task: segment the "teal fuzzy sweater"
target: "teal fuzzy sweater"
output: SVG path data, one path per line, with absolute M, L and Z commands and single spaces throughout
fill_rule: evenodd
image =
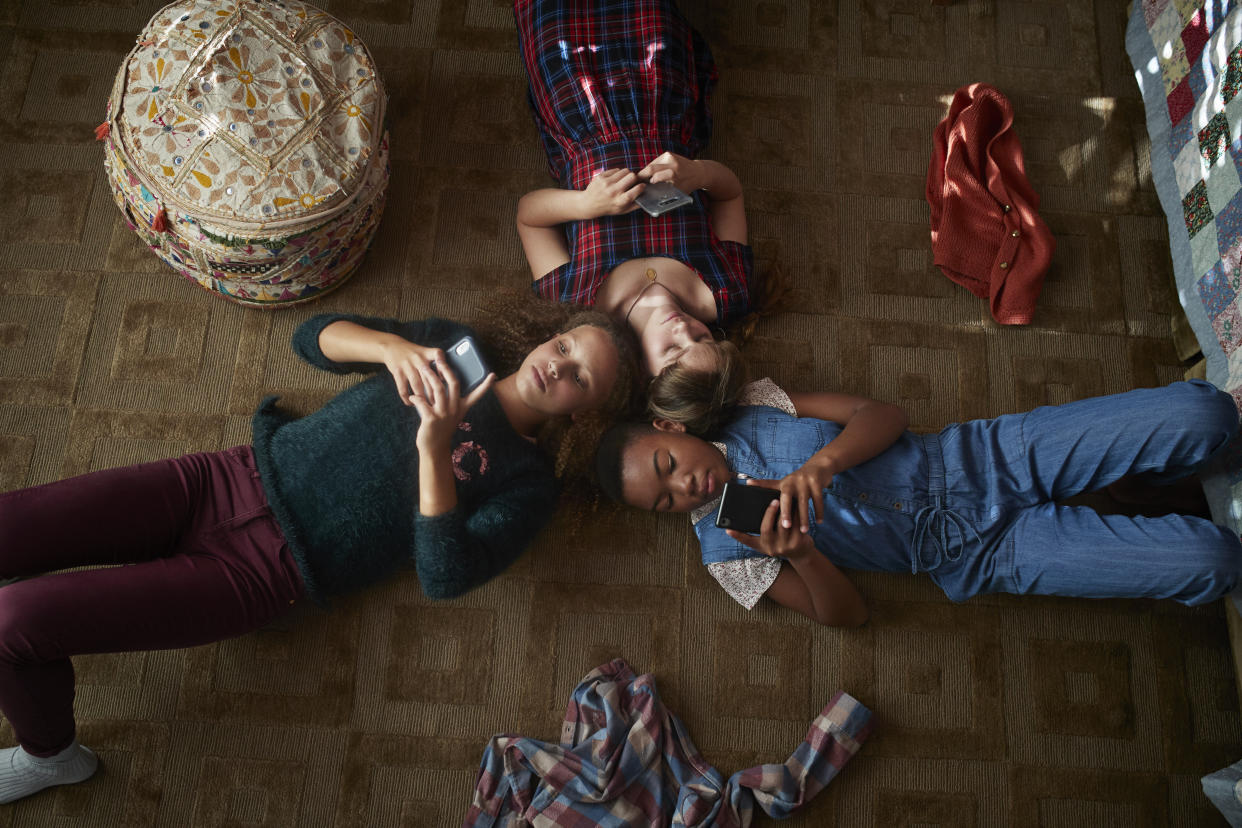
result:
M 382 365 L 334 363 L 325 357 L 318 346 L 319 333 L 329 324 L 342 319 L 404 337 L 418 344 L 446 349 L 471 329 L 439 318 L 409 323 L 344 315 L 321 315 L 306 321 L 293 335 L 293 349 L 310 364 L 335 373 L 370 372 L 375 375 L 339 394 L 317 412 L 296 420 L 277 409 L 275 396 L 265 399 L 253 418 L 254 449 L 266 494 L 299 566 L 309 596 L 317 602 L 377 582 L 412 561 L 426 595 L 439 599 L 457 596 L 497 575 L 517 558 L 551 516 L 557 500 L 557 486 L 550 464 L 534 445 L 515 432 L 491 391 L 470 409 L 456 434 L 453 454 L 458 504 L 452 511 L 431 518 L 419 514 L 419 457 L 415 439 L 419 424 L 418 411 L 400 401 L 392 378 Z

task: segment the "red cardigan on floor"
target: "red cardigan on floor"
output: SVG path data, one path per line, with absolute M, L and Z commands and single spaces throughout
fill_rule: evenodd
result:
M 931 233 L 934 261 L 946 275 L 980 297 L 989 299 L 991 314 L 1001 324 L 1029 324 L 1034 314 L 1035 306 L 1055 245 L 1052 234 L 1037 213 L 1039 199 L 1026 178 L 1020 144 L 1012 126 L 1012 107 L 1003 94 L 987 84 L 977 83 L 957 89 L 947 117 L 938 125 L 934 135 L 934 149 L 928 172 L 927 198 L 931 208 Z

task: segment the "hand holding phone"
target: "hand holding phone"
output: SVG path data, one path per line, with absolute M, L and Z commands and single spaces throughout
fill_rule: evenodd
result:
M 445 351 L 445 360 L 456 376 L 460 385 L 462 395 L 468 394 L 481 384 L 490 372 L 480 353 L 476 341 L 468 334 Z
M 625 168 L 602 170 L 596 173 L 581 194 L 584 203 L 585 217 L 625 214 L 636 209 L 635 198 L 645 185 L 637 174 Z
M 408 401 L 418 412 L 420 420 L 415 442 L 420 451 L 446 451 L 451 448 L 453 436 L 469 408 L 491 388 L 494 375 L 485 366 L 472 339 L 466 336 L 441 354 L 441 359 L 431 362 L 423 373 L 421 391 L 412 392 Z
M 800 467 L 779 481 L 779 490 L 788 497 L 782 497 L 782 523 L 798 528 L 803 532 L 809 531 L 811 517 L 821 523 L 827 514 L 827 500 L 826 489 L 831 488 L 837 468 L 831 458 L 821 449 Z
M 653 217 L 657 217 L 666 212 L 691 203 L 694 199 L 667 181 L 647 183 L 643 191 L 636 196 L 635 200 L 638 205 Z
M 483 360 L 473 339 L 467 336 L 445 349 L 419 345 L 398 336 L 389 337 L 383 349 L 383 363 L 393 377 L 398 395 L 406 405 L 415 405 L 414 397 L 431 398 L 444 388 L 446 374 L 451 374 L 457 381 L 460 395 L 464 397 L 473 392 L 489 375 L 489 370 Z
M 735 482 L 729 482 L 725 484 L 715 519 L 715 525 L 720 528 L 729 529 L 752 535 L 758 535 L 769 504 L 780 497 L 779 491 L 760 486 L 750 486 Z
M 817 551 L 811 536 L 795 528 L 785 528 L 780 525 L 779 516 L 779 501 L 775 499 L 769 501 L 764 509 L 757 536 L 731 528 L 725 531 L 732 539 L 766 556 L 785 559 L 793 562 Z M 763 491 L 763 487 L 747 486 L 742 488 Z

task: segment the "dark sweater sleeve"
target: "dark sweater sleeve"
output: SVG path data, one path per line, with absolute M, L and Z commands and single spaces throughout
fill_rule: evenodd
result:
M 384 366 L 380 363 L 335 362 L 325 357 L 319 346 L 319 337 L 324 328 L 337 321 L 348 321 L 380 332 L 396 334 L 414 343 L 431 347 L 446 347 L 471 331 L 466 326 L 434 317 L 420 321 L 401 322 L 392 319 L 338 313 L 317 315 L 302 323 L 293 334 L 292 347 L 295 353 L 306 362 L 318 368 L 338 374 L 359 373 L 374 373 Z
M 422 589 L 430 599 L 446 599 L 458 596 L 482 584 L 499 574 L 521 555 L 552 515 L 557 502 L 557 486 L 551 474 L 533 472 L 510 482 L 502 494 L 493 497 L 469 514 L 459 505 L 446 513 L 432 517 L 416 515 L 415 563 Z

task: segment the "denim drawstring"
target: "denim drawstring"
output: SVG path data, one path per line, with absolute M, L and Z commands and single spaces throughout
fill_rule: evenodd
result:
M 945 479 L 943 458 L 938 435 L 930 434 L 922 436 L 928 464 L 928 492 L 931 503 L 917 512 L 914 518 L 914 531 L 910 550 L 911 572 L 916 574 L 920 571 L 933 571 L 946 562 L 955 562 L 960 559 L 968 531 L 981 544 L 981 539 L 969 522 L 953 510 L 945 506 Z M 935 545 L 936 554 L 931 562 L 924 562 L 922 546 L 929 537 Z M 955 550 L 950 547 L 949 540 L 950 529 L 956 530 L 959 543 Z
M 951 509 L 945 508 L 943 495 L 933 495 L 931 504 L 922 508 L 915 516 L 915 529 L 910 551 L 912 573 L 918 573 L 922 565 L 922 571 L 933 571 L 945 562 L 955 562 L 960 559 L 962 552 L 961 545 L 965 543 L 968 531 L 981 544 L 981 538 L 966 519 Z M 936 547 L 936 557 L 929 563 L 924 561 L 921 549 L 923 542 L 929 535 Z M 949 547 L 949 528 L 956 529 L 960 543 L 955 550 Z

